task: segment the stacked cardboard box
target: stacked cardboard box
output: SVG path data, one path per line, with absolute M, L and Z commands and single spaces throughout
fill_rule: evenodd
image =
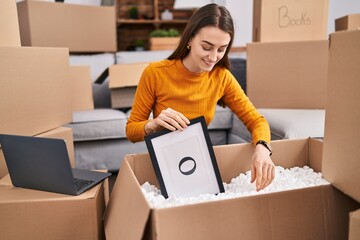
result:
M 277 0 L 273 1 L 261 0 L 255 0 L 253 15 L 253 43 L 247 44 L 247 94 L 257 108 L 324 109 L 326 100 L 326 88 L 328 65 L 328 43 L 327 29 L 328 13 L 328 0 L 313 1 L 305 0 L 294 1 L 290 0 Z
M 67 142 L 67 148 L 72 166 L 75 166 L 72 129 L 61 126 L 70 122 L 72 118 L 72 112 L 73 86 L 69 68 L 68 49 L 62 48 L 21 47 L 19 29 L 16 8 L 16 0 L 2 0 L 0 4 L 0 23 L 12 23 L 0 28 L 0 125 L 0 133 L 63 139 Z M 102 217 L 106 202 L 104 195 L 107 191 L 102 183 L 96 186 L 86 193 L 76 197 L 53 193 L 13 187 L 5 164 L 3 155 L 0 148 L 0 239 L 104 239 L 104 233 L 102 223 Z
M 358 138 L 360 131 L 358 120 L 360 117 L 360 99 L 358 90 L 360 89 L 360 67 L 360 30 L 354 31 L 344 31 L 331 34 L 328 86 L 328 96 L 326 112 L 326 123 L 325 127 L 330 130 L 325 132 L 324 140 L 325 138 L 323 158 L 323 173 L 325 178 L 332 182 L 334 186 L 360 203 L 360 187 L 359 189 L 360 178 L 359 143 L 351 140 Z M 350 233 L 351 239 L 360 239 L 359 211 L 351 215 Z
M 293 41 L 316 40 L 323 40 L 327 39 L 328 7 L 330 1 L 326 0 L 320 0 L 316 1 L 308 0 L 271 0 L 254 0 L 253 17 L 253 41 L 256 42 Z
M 68 47 L 70 52 L 116 52 L 117 47 L 116 36 L 116 26 L 115 7 L 107 6 L 98 7 L 94 6 L 89 6 L 74 4 L 66 4 L 53 2 L 31 1 L 25 1 L 17 3 L 21 40 L 23 46 L 60 47 Z
M 360 28 L 360 14 L 352 14 L 336 19 L 335 22 L 335 29 L 336 31 L 347 30 L 359 30 Z
M 161 209 L 155 209 L 150 207 L 141 190 L 141 185 L 146 182 L 159 186 L 148 154 L 129 155 L 124 159 L 107 208 L 104 220 L 106 239 L 228 239 L 349 239 L 359 239 L 359 212 L 352 212 L 349 226 L 349 213 L 360 207 L 360 193 L 358 185 L 360 181 L 358 157 L 360 153 L 359 145 L 355 139 L 360 133 L 360 128 L 358 124 L 360 95 L 358 94 L 360 69 L 358 67 L 360 63 L 360 31 L 331 35 L 330 53 L 329 82 L 327 93 L 332 97 L 326 105 L 327 115 L 325 142 L 313 139 L 282 140 L 272 142 L 274 153 L 272 157 L 275 164 L 287 168 L 307 165 L 319 172 L 323 172 L 325 178 L 333 184 L 261 195 Z M 228 182 L 241 172 L 249 171 L 253 149 L 253 144 L 236 144 L 214 147 L 216 156 L 223 181 Z

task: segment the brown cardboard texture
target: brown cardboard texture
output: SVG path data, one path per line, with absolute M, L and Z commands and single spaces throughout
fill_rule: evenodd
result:
M 137 85 L 141 77 L 143 70 L 147 67 L 148 63 L 133 63 L 129 64 L 120 64 L 114 65 L 109 68 L 109 87 L 111 91 L 111 102 L 112 108 L 124 108 L 131 107 L 133 103 Z
M 326 102 L 326 92 L 328 68 L 328 46 L 329 42 L 325 40 L 317 41 L 290 42 L 266 43 L 252 43 L 247 45 L 247 94 L 254 105 L 258 108 L 279 108 L 302 109 L 324 109 Z
M 358 208 L 359 204 L 330 185 L 307 188 L 240 198 L 202 203 L 162 209 L 154 209 L 150 208 L 141 190 L 141 185 L 147 181 L 158 186 L 149 155 L 144 154 L 127 155 L 122 163 L 118 177 L 113 189 L 104 219 L 106 238 L 110 240 L 115 239 L 155 239 L 159 240 L 166 239 L 176 240 L 191 239 L 260 239 L 338 239 L 346 239 L 348 232 L 349 212 Z M 321 171 L 321 160 L 322 142 L 314 139 L 276 141 L 272 143 L 274 151 L 273 158 L 275 164 L 287 168 L 291 167 L 308 165 L 316 171 Z M 223 181 L 228 182 L 241 173 L 249 170 L 253 148 L 253 144 L 233 144 L 214 147 L 216 157 Z
M 29 1 L 25 1 L 17 3 L 19 19 L 20 33 L 22 46 L 62 47 L 68 47 L 70 52 L 116 52 L 117 48 L 116 37 L 116 26 L 115 7 L 111 6 L 105 6 L 99 7 L 74 4 L 66 4 L 53 2 Z
M 18 18 L 17 10 L 16 5 L 16 1 L 14 0 L 1 0 L 0 3 L 0 46 L 19 47 L 21 46 L 20 37 Z
M 271 42 L 294 41 L 321 40 L 327 39 L 328 13 L 329 0 L 323 0 L 314 1 L 310 0 L 271 0 L 254 0 L 253 11 L 253 42 Z
M 90 66 L 71 66 L 70 69 L 70 78 L 72 82 L 73 86 L 73 96 L 72 101 L 73 111 L 89 110 L 93 110 L 94 109 L 94 105 L 92 87 L 92 82 L 90 74 Z
M 75 168 L 75 158 L 74 151 L 73 136 L 72 129 L 70 128 L 64 127 L 60 127 L 55 129 L 36 135 L 37 137 L 54 138 L 58 138 L 63 139 L 66 141 L 66 145 L 69 156 L 71 166 Z M 2 154 L 1 146 L 0 149 L 0 179 L 5 176 L 8 172 L 3 153 Z
M 61 48 L 13 47 L 0 47 L 0 94 L 1 98 L 0 105 L 0 132 L 6 134 L 24 135 L 33 136 L 68 123 L 72 121 L 71 96 L 71 87 L 69 79 L 69 62 L 68 58 L 69 54 L 67 49 Z
M 349 240 L 356 240 L 360 239 L 360 210 L 357 210 L 357 211 L 350 213 L 350 219 L 349 236 Z
M 335 19 L 335 31 L 350 30 L 360 30 L 360 14 L 351 14 L 337 19 Z
M 103 183 L 98 185 L 86 192 L 78 196 L 71 196 L 47 192 L 14 187 L 9 184 L 9 175 L 0 180 L 0 213 L 1 239 L 94 239 L 92 240 L 104 239 L 104 234 L 102 222 L 102 218 L 105 207 Z
M 325 178 L 332 182 L 333 185 L 348 195 L 360 202 L 360 190 L 359 186 L 360 180 L 360 173 L 359 175 L 360 163 L 359 158 L 360 152 L 359 143 L 357 140 L 360 134 L 360 128 L 359 124 L 360 114 L 360 96 L 359 92 L 360 86 L 360 30 L 355 31 L 344 31 L 331 34 L 330 39 L 329 71 L 328 90 L 328 98 L 326 110 L 325 125 L 323 163 L 323 173 Z

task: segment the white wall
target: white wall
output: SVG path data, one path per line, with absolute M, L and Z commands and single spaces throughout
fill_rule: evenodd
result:
M 246 43 L 252 42 L 252 20 L 253 4 L 253 0 L 226 0 L 225 5 L 230 12 L 234 20 L 235 28 L 235 33 L 234 46 L 246 46 Z M 329 34 L 335 32 L 335 19 L 346 15 L 356 13 L 360 13 L 360 0 L 329 0 L 329 11 L 328 32 Z

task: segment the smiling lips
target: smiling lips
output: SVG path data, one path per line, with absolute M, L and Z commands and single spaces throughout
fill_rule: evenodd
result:
M 209 66 L 211 66 L 215 65 L 216 62 L 211 61 L 207 60 L 204 59 L 205 64 Z

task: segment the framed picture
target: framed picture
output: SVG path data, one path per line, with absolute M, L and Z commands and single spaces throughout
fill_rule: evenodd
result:
M 224 188 L 208 132 L 204 117 L 203 116 L 190 120 L 190 125 L 182 131 L 171 131 L 166 129 L 155 133 L 145 137 L 145 140 L 160 188 L 162 194 L 166 199 L 170 196 L 183 197 L 189 197 L 207 193 L 214 194 L 224 192 Z

